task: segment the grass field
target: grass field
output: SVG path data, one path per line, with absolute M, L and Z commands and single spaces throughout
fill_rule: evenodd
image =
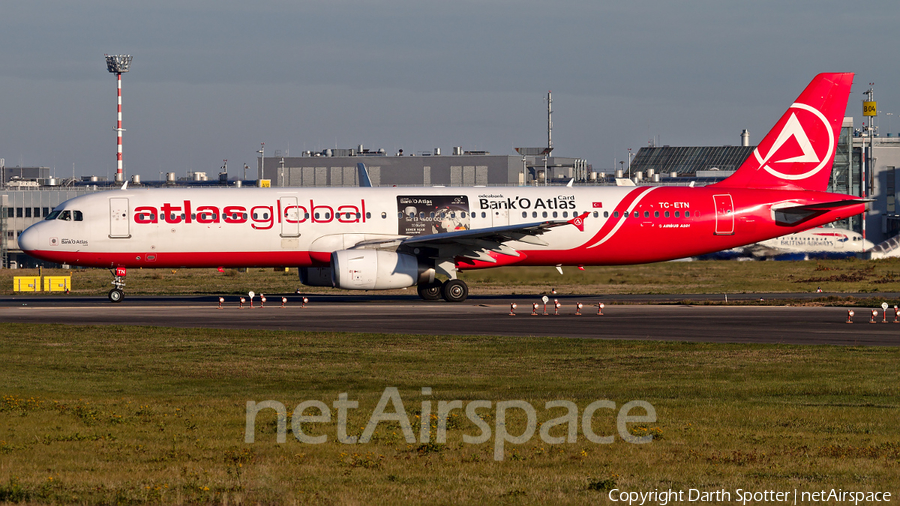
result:
M 552 267 L 511 267 L 465 272 L 460 275 L 470 286 L 471 294 L 524 293 L 541 293 L 556 288 L 560 293 L 586 294 L 666 293 L 670 294 L 771 292 L 814 292 L 818 287 L 827 292 L 856 292 L 863 293 L 900 292 L 900 259 L 868 261 L 848 259 L 796 262 L 715 261 L 675 262 L 627 266 L 587 267 L 583 272 L 574 267 L 565 267 L 563 276 Z M 296 269 L 280 270 L 252 268 L 245 272 L 230 270 L 220 273 L 213 269 L 133 269 L 128 272 L 126 294 L 207 294 L 211 295 L 244 294 L 252 290 L 258 293 L 291 293 L 300 288 L 305 293 L 338 292 L 331 288 L 301 287 Z M 72 275 L 72 294 L 105 296 L 111 287 L 112 276 L 104 269 L 83 269 L 79 270 L 44 270 L 44 275 Z M 12 276 L 39 275 L 36 269 L 0 270 L 0 285 L 3 293 L 12 294 Z M 393 293 L 415 293 L 409 290 Z
M 887 348 L 592 341 L 551 338 L 444 337 L 7 324 L 0 322 L 3 350 L 0 384 L 0 502 L 103 504 L 211 503 L 220 504 L 389 504 L 393 503 L 606 504 L 610 488 L 639 491 L 696 488 L 702 490 L 879 490 L 900 493 L 900 395 L 900 348 Z M 438 401 L 490 401 L 492 408 L 480 412 L 491 429 L 497 426 L 497 402 L 523 400 L 535 407 L 539 425 L 564 413 L 543 408 L 548 401 L 569 400 L 582 412 L 593 401 L 607 399 L 618 408 L 632 400 L 644 400 L 656 408 L 656 422 L 627 424 L 630 435 L 654 437 L 650 444 L 627 444 L 617 433 L 614 410 L 600 408 L 593 417 L 592 432 L 616 437 L 612 445 L 588 442 L 580 422 L 574 443 L 546 444 L 537 434 L 522 444 L 505 444 L 502 461 L 494 460 L 495 438 L 480 444 L 464 444 L 462 435 L 478 435 L 479 429 L 459 411 L 449 417 L 447 443 L 438 443 L 434 426 L 427 438 L 407 442 L 398 423 L 380 423 L 369 444 L 337 443 L 336 409 L 331 422 L 303 425 L 305 434 L 328 436 L 324 444 L 300 443 L 289 430 L 285 444 L 276 443 L 277 420 L 272 409 L 259 412 L 253 444 L 245 443 L 246 401 L 277 400 L 291 412 L 301 401 L 318 400 L 330 407 L 342 392 L 360 405 L 349 413 L 349 435 L 360 436 L 386 387 L 397 387 L 417 437 L 423 402 L 430 402 L 434 414 Z M 523 416 L 507 417 L 507 432 L 519 435 L 525 428 Z M 549 431 L 552 436 L 565 435 L 565 424 Z

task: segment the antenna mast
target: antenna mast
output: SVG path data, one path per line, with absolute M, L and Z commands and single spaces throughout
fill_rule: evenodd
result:
M 548 107 L 547 109 L 548 137 L 547 145 L 548 151 L 552 151 L 553 146 L 552 143 L 552 95 L 551 91 L 548 91 L 547 101 Z

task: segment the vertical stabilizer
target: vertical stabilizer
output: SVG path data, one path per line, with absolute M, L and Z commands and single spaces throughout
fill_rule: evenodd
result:
M 714 185 L 724 187 L 770 188 L 790 188 L 820 191 L 826 190 L 830 175 L 836 147 L 853 79 L 853 73 L 824 73 L 816 76 L 764 138 L 750 156 L 732 176 Z

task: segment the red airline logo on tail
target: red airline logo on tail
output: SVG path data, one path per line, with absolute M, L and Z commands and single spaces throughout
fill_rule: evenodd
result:
M 800 103 L 796 103 L 791 106 L 791 115 L 785 115 L 785 121 L 772 130 L 780 128 L 780 132 L 770 145 L 765 145 L 765 141 L 754 150 L 754 155 L 765 170 L 776 177 L 788 180 L 802 180 L 814 175 L 829 165 L 834 149 L 834 137 L 831 127 L 823 114 L 813 107 Z M 761 154 L 761 150 L 767 151 L 764 158 Z M 827 146 L 822 142 L 827 140 Z M 812 138 L 808 132 L 812 133 Z

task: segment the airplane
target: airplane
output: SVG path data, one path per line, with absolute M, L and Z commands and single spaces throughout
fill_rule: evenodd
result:
M 754 244 L 745 247 L 746 252 L 754 257 L 765 258 L 788 259 L 824 258 L 840 258 L 851 257 L 875 247 L 873 243 L 862 238 L 861 234 L 844 228 L 818 227 L 809 230 L 771 239 Z
M 415 286 L 422 299 L 461 302 L 468 298 L 468 285 L 456 275 L 461 271 L 502 266 L 614 265 L 648 263 L 702 255 L 809 229 L 863 212 L 869 200 L 826 191 L 836 146 L 853 78 L 853 73 L 822 73 L 814 78 L 737 171 L 723 181 L 704 187 L 619 186 L 611 187 L 245 188 L 180 188 L 120 189 L 77 197 L 60 204 L 42 221 L 26 229 L 19 237 L 20 248 L 31 256 L 48 261 L 80 266 L 109 268 L 114 277 L 108 299 L 121 302 L 128 268 L 299 267 L 301 281 L 307 285 L 363 290 L 394 289 Z

